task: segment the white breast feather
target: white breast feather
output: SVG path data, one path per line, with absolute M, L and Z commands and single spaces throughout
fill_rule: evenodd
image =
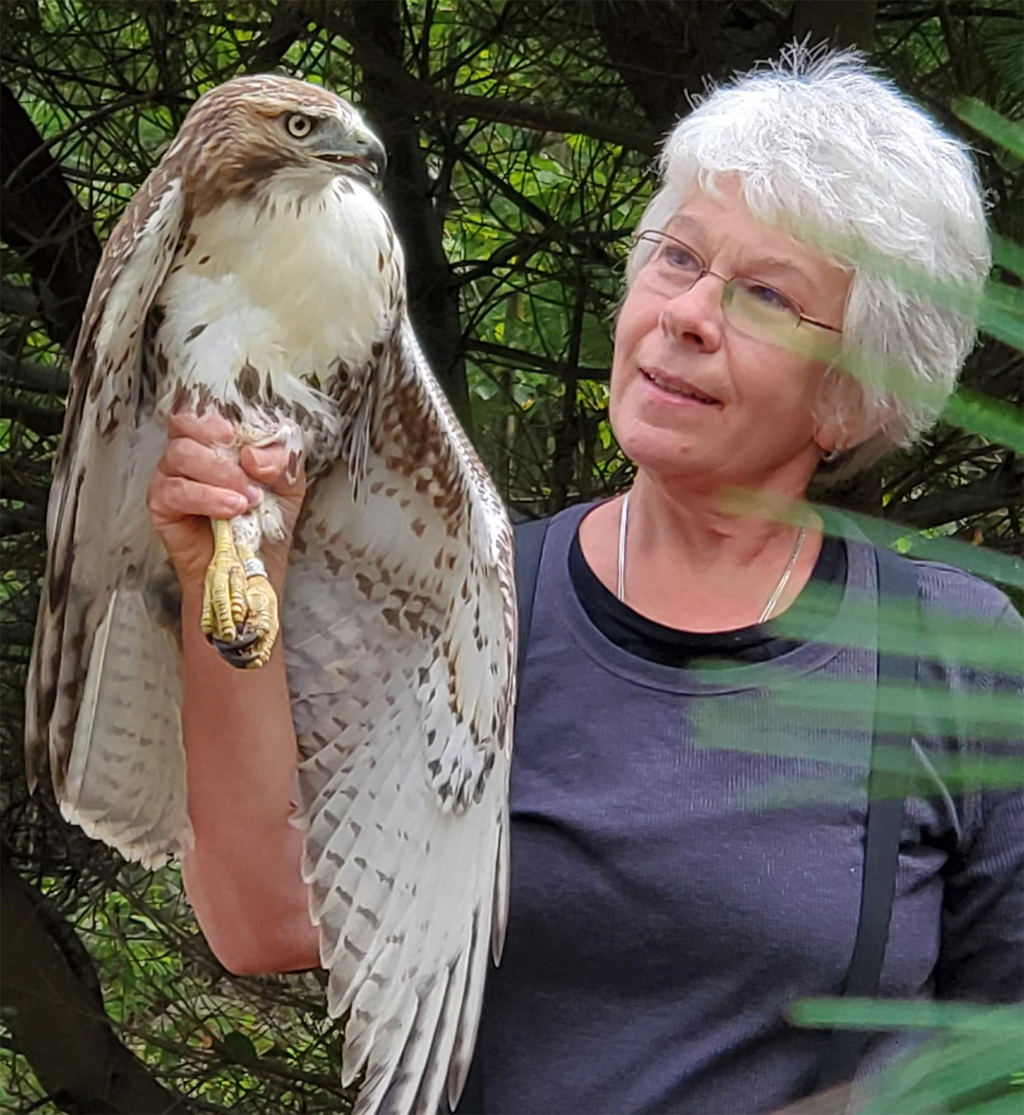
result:
M 178 261 L 158 297 L 167 312 L 159 337 L 172 369 L 188 383 L 205 384 L 216 397 L 237 403 L 236 378 L 247 363 L 273 377 L 275 393 L 316 413 L 325 405 L 319 394 L 296 377 L 314 375 L 324 378 L 337 357 L 357 366 L 370 356 L 370 345 L 384 332 L 389 288 L 397 288 L 403 273 L 401 249 L 392 238 L 385 213 L 370 190 L 358 185 L 350 192 L 336 179 L 320 196 L 301 204 L 287 194 L 265 207 L 229 201 L 193 223 L 194 244 Z M 187 335 L 200 323 L 207 327 L 190 342 Z

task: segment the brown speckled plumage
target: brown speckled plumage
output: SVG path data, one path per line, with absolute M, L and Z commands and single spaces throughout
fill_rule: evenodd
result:
M 272 75 L 237 79 L 197 101 L 167 154 L 131 202 L 106 248 L 83 319 L 50 511 L 50 551 L 28 693 L 27 754 L 33 778 L 48 764 L 65 816 L 132 857 L 152 864 L 190 847 L 180 723 L 176 584 L 148 518 L 144 492 L 166 441 L 165 422 L 172 409 L 216 410 L 238 425 L 239 445 L 282 436 L 294 468 L 302 452 L 311 482 L 296 532 L 280 618 L 300 759 L 295 821 L 305 832 L 304 868 L 334 1015 L 348 1011 L 343 1079 L 367 1070 L 357 1111 L 435 1111 L 444 1092 L 455 1102 L 468 1069 L 489 953 L 500 954 L 507 900 L 508 842 L 507 796 L 516 640 L 511 531 L 497 495 L 426 364 L 407 321 L 403 256 L 386 214 L 347 154 L 372 142 L 353 107 L 322 88 Z M 232 527 L 257 539 L 279 527 L 279 511 L 270 495 Z M 291 131 L 295 113 L 311 125 Z

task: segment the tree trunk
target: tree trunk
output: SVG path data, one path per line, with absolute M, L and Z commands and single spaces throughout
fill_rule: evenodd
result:
M 877 6 L 876 0 L 794 0 L 792 14 L 794 38 L 802 42 L 809 34 L 810 47 L 825 41 L 835 48 L 857 47 L 865 51 L 871 50 Z
M 703 94 L 706 80 L 723 81 L 736 70 L 749 68 L 759 59 L 777 53 L 786 22 L 764 4 L 760 9 L 726 0 L 592 0 L 593 21 L 609 59 L 651 125 L 663 134 L 691 109 L 689 97 Z
M 82 209 L 66 183 L 60 169 L 28 115 L 4 83 L 0 87 L 0 157 L 2 185 L 0 189 L 0 236 L 23 260 L 31 272 L 41 311 L 51 336 L 67 348 L 72 347 L 102 250 L 88 214 Z
M 581 285 L 578 292 L 569 334 L 569 347 L 564 385 L 562 413 L 554 432 L 555 445 L 552 466 L 551 490 L 548 507 L 548 514 L 556 513 L 569 505 L 580 438 L 580 418 L 577 394 L 578 386 L 578 368 L 582 337 L 585 303 L 585 292 Z
M 463 425 L 469 427 L 470 411 L 457 291 L 443 247 L 443 218 L 435 202 L 423 152 L 420 146 L 415 106 L 388 78 L 365 59 L 364 44 L 385 52 L 400 65 L 402 61 L 402 34 L 397 0 L 377 0 L 352 5 L 352 46 L 363 70 L 362 97 L 369 123 L 377 131 L 387 148 L 389 164 L 385 182 L 385 200 L 405 254 L 411 320 L 429 363 Z
M 593 6 L 594 22 L 610 60 L 649 122 L 660 130 L 666 130 L 688 111 L 687 93 L 698 94 L 702 88 L 705 60 L 690 33 L 692 24 L 703 15 L 717 23 L 718 13 L 714 9 L 729 5 L 712 5 L 702 2 L 682 4 L 675 1 L 652 3 L 642 0 L 596 0 Z
M 3 944 L 0 960 L 3 1010 L 17 1049 L 28 1060 L 50 1098 L 63 1111 L 76 1115 L 165 1115 L 188 1112 L 184 1099 L 164 1089 L 113 1033 L 92 961 L 71 928 L 38 891 L 18 875 L 5 856 L 0 864 L 3 898 L 0 914 Z

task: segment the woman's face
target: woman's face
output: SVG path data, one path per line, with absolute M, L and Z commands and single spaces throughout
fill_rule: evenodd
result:
M 815 421 L 814 406 L 828 353 L 838 346 L 838 334 L 802 324 L 792 338 L 805 353 L 809 344 L 817 360 L 771 340 L 753 338 L 723 318 L 723 280 L 707 274 L 686 292 L 667 293 L 644 270 L 638 273 L 618 318 L 611 384 L 610 418 L 623 452 L 644 469 L 669 479 L 677 476 L 705 486 L 764 486 L 775 474 L 785 474 L 807 483 L 823 451 L 834 448 L 835 430 Z M 841 329 L 850 274 L 753 216 L 742 199 L 737 179 L 720 179 L 721 197 L 696 191 L 664 230 L 687 243 L 716 275 L 757 280 L 787 296 L 808 317 Z M 688 397 L 683 391 L 695 391 L 713 402 Z

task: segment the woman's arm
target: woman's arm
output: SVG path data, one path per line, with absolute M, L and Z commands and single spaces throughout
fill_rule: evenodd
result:
M 941 947 L 936 973 L 936 995 L 940 998 L 993 1003 L 1015 1003 L 1024 1001 L 1024 794 L 1018 789 L 985 794 L 981 797 L 979 826 L 966 851 L 952 858 L 947 870 L 943 908 Z
M 961 675 L 976 717 L 966 725 L 965 757 L 972 762 L 1012 760 L 1018 764 L 1017 784 L 981 793 L 967 791 L 959 801 L 964 823 L 961 839 L 945 867 L 940 951 L 935 976 L 935 991 L 938 998 L 995 1003 L 1024 1002 L 1024 792 L 1018 780 L 1024 741 L 1013 729 L 1021 723 L 1015 718 L 1006 734 L 1017 738 L 993 738 L 992 723 L 1006 723 L 1006 710 L 1019 708 L 1024 692 L 1024 677 L 999 673 L 986 675 L 977 671 Z M 994 620 L 984 617 L 993 644 L 1018 649 L 1024 636 L 1024 622 L 1007 600 L 1002 616 Z M 987 723 L 984 708 L 985 697 L 1002 703 Z M 986 587 L 986 595 L 1002 595 Z
M 188 799 L 196 846 L 182 864 L 186 890 L 210 946 L 227 969 L 242 975 L 310 968 L 318 965 L 317 932 L 309 922 L 307 888 L 299 875 L 303 836 L 287 822 L 296 769 L 296 745 L 280 643 L 264 669 L 243 672 L 227 664 L 208 645 L 200 629 L 202 585 L 189 584 L 184 590 L 182 614 L 184 651 L 182 720 L 187 760 Z
M 186 891 L 211 948 L 226 967 L 240 975 L 311 968 L 318 964 L 317 932 L 309 921 L 307 891 L 300 875 L 301 833 L 288 824 L 297 753 L 283 658 L 279 643 L 267 665 L 258 671 L 238 670 L 222 660 L 209 646 L 199 627 L 204 576 L 213 549 L 209 518 L 235 515 L 259 498 L 253 480 L 275 492 L 281 501 L 289 529 L 294 526 L 305 489 L 302 481 L 289 485 L 284 476 L 288 453 L 282 447 L 243 451 L 241 466 L 222 450 L 234 436 L 229 424 L 220 417 L 180 415 L 170 421 L 171 440 L 148 492 L 151 517 L 166 546 L 182 587 L 183 686 L 182 722 L 187 761 L 189 809 L 196 845 L 183 861 Z M 289 540 L 263 552 L 268 574 L 280 598 L 284 587 Z

